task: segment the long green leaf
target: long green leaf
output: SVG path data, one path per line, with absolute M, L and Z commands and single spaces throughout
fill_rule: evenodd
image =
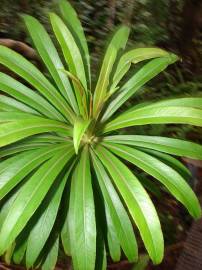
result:
M 145 65 L 126 82 L 117 93 L 116 97 L 112 96 L 111 101 L 108 106 L 102 118 L 102 122 L 104 122 L 118 110 L 124 102 L 128 100 L 131 96 L 139 90 L 142 86 L 153 78 L 165 69 L 167 68 L 167 66 L 173 63 L 177 60 L 176 56 L 170 53 L 169 57 L 163 57 L 151 60 L 150 62 Z
M 109 209 L 107 204 L 105 202 L 105 213 L 106 217 L 107 235 L 107 239 L 109 252 L 110 256 L 114 262 L 116 262 L 120 261 L 121 255 L 120 243 L 118 237 L 116 229 L 111 216 L 109 212 Z
M 125 47 L 128 38 L 129 32 L 129 28 L 125 26 L 123 26 L 117 30 L 111 40 L 108 47 L 104 57 L 100 73 L 95 90 L 94 94 L 93 107 L 93 111 L 95 117 L 103 105 L 103 104 L 109 85 L 110 76 L 111 72 L 116 60 L 118 52 Z
M 192 175 L 189 169 L 181 162 L 177 159 L 167 154 L 157 151 L 149 149 L 142 148 L 138 148 L 138 150 L 145 152 L 157 158 L 161 161 L 163 162 L 174 169 L 175 170 L 186 180 L 188 181 L 191 179 Z
M 54 270 L 56 265 L 59 251 L 59 236 L 54 242 L 51 247 L 47 256 L 44 262 L 43 261 L 42 270 Z
M 58 153 L 51 159 L 42 165 L 30 179 L 25 184 L 21 189 L 6 218 L 2 226 L 0 233 L 0 254 L 3 254 L 4 252 L 14 240 L 22 230 L 25 226 L 34 213 L 41 203 L 54 181 L 57 176 L 63 168 L 67 162 L 73 155 L 73 149 L 71 148 L 69 149 L 65 149 Z
M 90 59 L 87 42 L 82 26 L 78 17 L 74 9 L 69 2 L 65 0 L 61 0 L 59 3 L 59 7 L 63 18 L 72 34 L 73 35 L 78 47 L 79 47 L 81 55 L 82 55 L 83 61 L 85 68 L 86 76 L 88 77 L 89 89 L 91 88 L 91 76 L 90 63 Z
M 40 215 L 37 221 L 33 227 L 29 236 L 27 244 L 26 257 L 26 266 L 29 268 L 33 267 L 36 260 L 48 239 L 56 219 L 62 195 L 67 179 L 69 172 L 66 174 L 60 180 L 61 176 L 60 174 L 59 180 L 58 178 L 49 192 L 46 196 L 45 199 L 39 209 L 39 211 L 41 211 Z
M 29 136 L 46 132 L 61 132 L 65 134 L 66 132 L 67 136 L 71 136 L 72 133 L 71 128 L 64 124 L 60 122 L 58 122 L 54 120 L 50 120 L 41 118 L 37 118 L 37 119 L 20 120 L 13 122 L 1 124 L 0 135 L 0 147 L 5 146 L 12 143 L 20 140 Z
M 108 136 L 103 138 L 104 141 L 109 142 L 120 144 L 124 144 L 129 145 L 142 147 L 155 150 L 174 155 L 196 159 L 198 159 L 202 160 L 202 146 L 196 143 L 179 139 L 164 137 L 156 136 L 134 135 L 117 135 L 113 136 Z
M 147 60 L 153 58 L 168 56 L 170 54 L 166 51 L 158 48 L 136 48 L 138 49 L 133 49 L 125 53 L 120 59 L 117 66 L 116 71 L 113 77 L 113 82 L 111 87 L 109 91 L 113 93 L 115 91 L 116 87 L 121 80 L 127 72 L 132 64 L 136 64 L 141 61 Z
M 122 248 L 129 261 L 136 261 L 138 256 L 137 244 L 133 230 L 133 228 L 127 213 L 110 179 L 105 169 L 102 164 L 93 152 L 91 152 L 94 168 L 96 173 L 100 188 L 102 192 L 105 201 L 109 209 L 110 214 L 116 229 L 119 240 Z
M 90 123 L 90 120 L 84 120 L 80 118 L 78 118 L 75 122 L 73 132 L 73 138 L 74 146 L 76 154 L 78 154 L 78 150 L 80 145 L 81 140 L 84 134 Z
M 0 63 L 8 68 L 17 74 L 38 90 L 41 94 L 51 102 L 70 122 L 73 122 L 75 116 L 74 113 L 66 101 L 61 95 L 58 91 L 36 67 L 24 57 L 12 50 L 8 48 L 1 45 L 0 46 Z
M 195 218 L 199 218 L 201 215 L 201 208 L 198 200 L 196 196 L 185 180 L 181 176 L 181 175 L 161 161 L 150 155 L 140 151 L 126 146 L 110 144 L 107 144 L 107 147 L 114 152 L 114 153 L 139 167 L 158 180 L 171 192 L 173 196 L 181 202 L 187 209 L 191 215 Z
M 57 119 L 58 120 L 62 120 L 63 118 L 61 114 L 48 102 L 41 96 L 26 86 L 14 79 L 12 77 L 0 72 L 0 90 L 10 95 L 18 100 L 22 102 L 41 113 L 49 118 Z
M 68 145 L 62 144 L 58 146 L 52 146 L 34 150 L 27 151 L 16 155 L 0 163 L 0 200 L 11 190 L 21 181 L 25 178 L 24 177 L 45 161 L 49 159 L 55 154 L 59 151 L 60 151 L 65 147 Z
M 52 13 L 51 12 L 50 17 L 50 18 L 54 32 L 60 45 L 63 52 L 64 57 L 69 68 L 69 71 L 79 79 L 86 90 L 87 90 L 87 83 L 86 79 L 85 70 L 82 57 L 78 47 L 75 41 L 73 36 L 69 30 L 60 18 L 56 14 Z
M 186 124 L 198 126 L 202 126 L 202 110 L 186 107 L 176 107 L 172 106 L 164 107 L 154 107 L 150 108 L 149 106 L 143 109 L 131 110 L 122 114 L 110 122 L 106 124 L 104 129 L 104 133 L 125 127 L 133 126 L 137 125 L 158 124 L 170 124 L 174 123 L 179 124 Z
M 107 150 L 101 146 L 97 146 L 96 152 L 102 162 L 109 172 L 115 184 L 127 206 L 129 211 L 137 226 L 139 230 L 144 243 L 147 250 L 151 258 L 154 263 L 160 263 L 163 257 L 163 252 L 164 248 L 163 239 L 160 223 L 155 209 L 148 195 L 138 180 L 130 170 L 117 158 Z
M 71 248 L 71 254 L 73 261 L 73 265 L 75 270 L 93 270 L 95 265 L 96 247 L 96 231 L 94 207 L 94 201 L 91 180 L 90 165 L 88 153 L 88 149 L 84 148 L 81 157 L 72 177 L 70 197 L 69 214 L 68 213 L 69 223 L 70 242 Z M 79 252 L 77 251 L 79 246 Z
M 74 94 L 69 81 L 65 74 L 58 70 L 64 69 L 64 67 L 60 59 L 56 49 L 50 37 L 45 29 L 39 21 L 33 17 L 28 15 L 24 15 L 23 18 L 25 22 L 27 28 L 36 48 L 44 63 L 48 69 L 54 80 L 58 88 L 61 93 L 71 105 L 75 112 L 78 113 L 78 109 Z
M 4 96 L 5 95 L 0 95 L 0 111 L 4 111 L 21 112 L 25 112 L 30 113 L 36 115 L 41 115 L 37 111 L 24 104 L 23 103 L 16 100 L 10 97 Z

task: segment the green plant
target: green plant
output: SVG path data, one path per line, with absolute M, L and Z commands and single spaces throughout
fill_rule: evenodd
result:
M 57 260 L 60 238 L 66 254 L 72 256 L 74 269 L 106 269 L 106 254 L 110 255 L 114 261 L 120 260 L 122 250 L 129 261 L 136 261 L 138 256 L 137 245 L 131 219 L 137 227 L 150 257 L 155 264 L 162 261 L 164 245 L 160 223 L 155 209 L 141 182 L 122 160 L 130 162 L 158 180 L 185 206 L 194 218 L 200 217 L 201 209 L 197 198 L 183 177 L 190 176 L 189 171 L 176 159 L 169 155 L 185 156 L 202 160 L 202 147 L 192 142 L 169 138 L 153 136 L 127 135 L 107 135 L 119 129 L 137 125 L 178 123 L 202 126 L 202 98 L 181 98 L 136 105 L 124 113 L 114 115 L 121 106 L 126 101 L 147 82 L 168 66 L 176 61 L 177 57 L 173 54 L 157 48 L 143 48 L 124 51 L 129 33 L 128 27 L 122 26 L 115 32 L 108 46 L 94 91 L 92 91 L 88 48 L 81 25 L 73 9 L 68 2 L 62 0 L 59 4 L 64 22 L 56 14 L 50 13 L 50 19 L 55 35 L 60 45 L 68 70 L 63 65 L 49 36 L 41 24 L 31 16 L 23 16 L 26 25 L 34 44 L 50 75 L 49 79 L 31 63 L 17 53 L 0 45 L 0 63 L 18 75 L 25 83 L 20 82 L 5 74 L 0 72 L 0 90 L 8 95 L 0 95 L 1 110 L 0 115 L 1 128 L 0 133 L 1 158 L 0 169 L 0 197 L 1 201 L 0 222 L 0 252 L 8 263 L 12 261 L 17 264 L 26 264 L 27 268 L 42 266 L 42 269 L 53 269 Z M 153 58 L 147 63 L 125 83 L 120 83 L 132 64 Z

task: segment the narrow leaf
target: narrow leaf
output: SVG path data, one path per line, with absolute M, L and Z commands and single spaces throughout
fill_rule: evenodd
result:
M 0 46 L 0 63 L 8 68 L 17 74 L 25 80 L 35 88 L 57 108 L 70 122 L 73 122 L 74 118 L 74 112 L 73 112 L 68 104 L 58 91 L 47 79 L 34 65 L 21 55 L 10 49 L 1 45 Z M 64 119 L 63 117 L 62 120 Z
M 179 139 L 164 137 L 156 136 L 134 135 L 117 135 L 113 136 L 108 136 L 103 138 L 104 141 L 135 146 L 138 146 L 163 152 L 166 153 L 179 156 L 202 160 L 202 146 L 196 143 Z
M 63 118 L 61 114 L 48 102 L 40 95 L 34 91 L 13 78 L 12 77 L 0 72 L 0 90 L 10 95 L 18 100 L 22 102 L 41 113 L 49 118 L 52 118 L 58 120 L 62 120 Z
M 130 162 L 139 167 L 146 172 L 151 175 L 162 183 L 170 191 L 173 196 L 183 204 L 194 218 L 199 218 L 201 215 L 201 208 L 198 200 L 196 196 L 185 180 L 181 176 L 181 175 L 171 168 L 164 163 L 152 156 L 138 150 L 126 146 L 118 145 L 118 146 L 111 144 L 107 144 L 107 147 L 114 152 L 114 153 Z
M 136 48 L 138 49 L 133 49 L 125 53 L 120 59 L 117 66 L 116 71 L 113 77 L 113 82 L 111 87 L 109 91 L 113 93 L 115 91 L 116 87 L 123 77 L 127 72 L 132 64 L 136 64 L 141 61 L 147 60 L 153 58 L 168 56 L 170 54 L 164 50 L 157 48 Z
M 104 114 L 102 118 L 102 122 L 104 122 L 108 119 L 120 108 L 122 104 L 126 101 L 142 87 L 142 86 L 153 78 L 165 69 L 167 68 L 167 66 L 173 63 L 177 60 L 176 56 L 170 53 L 169 57 L 163 57 L 151 60 L 150 62 L 145 65 L 126 82 L 117 93 L 116 97 L 112 96 L 110 102 L 110 103 Z
M 102 192 L 105 201 L 116 229 L 119 240 L 122 248 L 129 261 L 136 261 L 138 256 L 138 250 L 136 241 L 131 222 L 125 209 L 108 175 L 105 169 L 102 164 L 93 152 L 91 152 L 94 168 L 96 173 L 100 188 Z
M 54 181 L 57 176 L 71 157 L 73 154 L 73 149 L 71 148 L 69 149 L 65 149 L 58 153 L 51 159 L 42 165 L 30 179 L 25 184 L 21 189 L 6 218 L 3 223 L 2 228 L 0 232 L 0 254 L 3 254 L 4 252 L 19 234 L 20 233 L 41 203 Z
M 56 49 L 50 37 L 45 29 L 39 21 L 33 17 L 28 15 L 24 15 L 23 18 L 25 22 L 27 28 L 35 46 L 44 63 L 48 69 L 54 80 L 58 88 L 58 89 L 61 93 L 71 105 L 75 112 L 78 113 L 78 110 L 74 94 L 72 90 L 71 85 L 68 79 L 63 73 L 58 70 L 60 69 L 64 69 L 64 67 L 60 59 Z
M 73 35 L 78 47 L 79 47 L 81 55 L 82 55 L 83 61 L 85 68 L 86 75 L 88 78 L 89 90 L 91 87 L 91 78 L 90 63 L 90 59 L 87 42 L 81 23 L 75 11 L 69 2 L 65 0 L 61 0 L 59 3 L 59 7 L 63 18 L 72 34 Z
M 71 250 L 71 254 L 73 261 L 73 265 L 75 270 L 94 270 L 95 265 L 96 247 L 96 232 L 94 202 L 91 180 L 90 165 L 88 153 L 88 149 L 84 148 L 81 157 L 72 177 L 70 197 L 69 214 L 68 213 L 69 221 L 69 227 Z M 79 246 L 79 252 L 77 251 Z
M 78 150 L 80 145 L 81 140 L 84 134 L 90 123 L 90 120 L 84 120 L 80 118 L 79 118 L 75 121 L 73 133 L 73 138 L 74 146 L 76 154 L 78 154 Z
M 186 124 L 198 126 L 202 126 L 202 110 L 186 107 L 176 107 L 172 106 L 164 107 L 154 107 L 150 108 L 149 106 L 142 109 L 135 109 L 124 113 L 116 118 L 112 121 L 107 124 L 104 129 L 104 133 L 125 127 L 133 126 L 137 125 L 158 124 Z
M 103 104 L 109 85 L 110 76 L 111 72 L 116 60 L 118 52 L 125 47 L 128 38 L 129 32 L 129 31 L 128 27 L 124 26 L 122 26 L 116 31 L 109 44 L 106 52 L 104 57 L 100 72 L 96 87 L 95 89 L 94 96 L 93 106 L 94 116 L 96 116 Z
M 101 146 L 97 146 L 96 152 L 102 162 L 109 172 L 115 184 L 127 206 L 129 211 L 139 230 L 144 243 L 147 250 L 151 258 L 154 263 L 160 263 L 163 257 L 163 252 L 164 248 L 163 239 L 160 223 L 155 209 L 148 195 L 138 180 L 130 170 L 117 158 L 107 150 Z

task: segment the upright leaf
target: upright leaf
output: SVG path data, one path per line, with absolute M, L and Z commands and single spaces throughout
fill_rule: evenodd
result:
M 90 123 L 90 120 L 84 120 L 80 118 L 79 118 L 75 121 L 73 133 L 73 138 L 74 146 L 76 154 L 78 154 L 78 150 L 80 145 L 81 140 L 84 134 Z
M 89 54 L 87 41 L 84 32 L 80 21 L 74 9 L 69 2 L 65 0 L 61 0 L 59 3 L 59 7 L 63 18 L 72 34 L 73 35 L 78 47 L 79 47 L 81 55 L 82 55 L 83 61 L 85 68 L 86 75 L 88 78 L 88 84 L 89 90 L 91 87 L 91 77 L 90 62 L 90 58 Z
M 38 90 L 44 97 L 48 99 L 50 103 L 51 103 L 71 122 L 73 122 L 74 118 L 75 115 L 66 101 L 61 95 L 58 91 L 36 67 L 24 57 L 12 50 L 8 48 L 1 45 L 0 46 L 0 63 L 8 68 L 17 74 Z
M 36 47 L 38 52 L 49 71 L 53 78 L 58 88 L 58 89 L 64 97 L 65 97 L 76 113 L 78 113 L 78 109 L 73 91 L 72 90 L 71 85 L 68 79 L 65 75 L 65 74 L 58 70 L 64 69 L 64 67 L 60 59 L 56 49 L 50 37 L 45 29 L 39 21 L 33 17 L 28 15 L 24 15 L 26 16 L 23 16 L 26 26 Z
M 146 60 L 153 58 L 168 56 L 170 54 L 166 51 L 158 48 L 136 48 L 138 49 L 133 49 L 123 54 L 118 63 L 115 74 L 114 73 L 112 85 L 110 89 L 111 94 L 112 93 L 115 91 L 116 87 L 120 81 L 127 72 L 132 64 L 136 64 L 141 61 Z
M 109 44 L 106 52 L 104 57 L 100 72 L 96 86 L 94 94 L 93 107 L 94 116 L 97 116 L 97 114 L 101 108 L 103 104 L 109 85 L 110 76 L 117 57 L 119 51 L 125 47 L 128 38 L 129 32 L 129 31 L 128 27 L 124 26 L 122 26 L 116 31 Z
M 13 78 L 12 77 L 0 72 L 0 90 L 8 94 L 32 108 L 43 114 L 49 118 L 52 118 L 58 120 L 62 120 L 63 118 L 61 114 L 45 99 L 40 95 L 34 91 Z
M 176 56 L 172 54 L 171 54 L 167 57 L 162 57 L 155 59 L 151 60 L 150 62 L 145 65 L 126 82 L 117 93 L 116 97 L 112 96 L 111 98 L 108 106 L 102 117 L 102 122 L 104 122 L 108 119 L 120 108 L 122 104 L 126 101 L 135 93 L 146 83 L 165 69 L 169 65 L 173 63 L 177 60 Z

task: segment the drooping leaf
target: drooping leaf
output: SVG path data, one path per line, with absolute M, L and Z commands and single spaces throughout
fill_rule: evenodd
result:
M 59 248 L 59 236 L 54 242 L 51 248 L 50 249 L 48 254 L 44 262 L 43 261 L 42 270 L 54 270 L 55 268 L 55 264 L 56 266 L 58 256 Z
M 115 184 L 127 206 L 129 211 L 137 226 L 139 230 L 144 243 L 147 250 L 151 258 L 154 263 L 158 263 L 162 260 L 164 247 L 162 233 L 159 220 L 157 214 L 153 205 L 148 195 L 138 180 L 130 170 L 117 158 L 107 150 L 101 146 L 97 146 L 96 152 L 102 162 L 109 172 Z
M 107 147 L 114 152 L 114 153 L 139 167 L 146 172 L 151 175 L 162 183 L 171 192 L 173 196 L 183 204 L 194 218 L 199 218 L 201 215 L 201 208 L 198 200 L 196 196 L 185 180 L 180 176 L 180 174 L 164 163 L 152 156 L 136 149 L 125 146 L 112 144 L 107 144 Z
M 133 126 L 137 125 L 158 124 L 169 124 L 173 123 L 180 124 L 186 124 L 198 126 L 202 126 L 202 110 L 186 107 L 177 107 L 172 106 L 164 107 L 154 107 L 150 108 L 149 105 L 147 108 L 131 110 L 122 114 L 110 122 L 106 124 L 104 129 L 104 133 L 125 127 Z
M 30 233 L 27 244 L 26 257 L 26 266 L 29 268 L 33 267 L 36 260 L 44 246 L 50 234 L 56 219 L 62 195 L 67 179 L 69 172 L 64 175 L 64 176 L 60 175 L 49 192 L 46 196 L 45 199 L 39 209 L 39 211 L 41 211 L 40 215 L 37 221 L 33 227 Z
M 71 128 L 61 122 L 57 122 L 57 121 L 40 118 L 34 119 L 31 118 L 30 120 L 24 120 L 14 121 L 16 122 L 5 123 L 1 125 L 0 134 L 0 145 L 1 147 L 20 140 L 29 136 L 36 134 L 47 132 L 61 132 L 69 136 L 70 135 L 71 137 Z
M 62 145 L 43 148 L 44 149 L 37 149 L 24 152 L 23 152 L 8 159 L 0 163 L 0 200 L 21 181 L 25 178 L 24 177 L 45 161 L 51 158 L 55 154 L 63 149 L 63 147 L 67 147 L 63 143 Z
M 69 223 L 70 242 L 71 250 L 71 254 L 73 261 L 73 265 L 75 270 L 94 270 L 95 265 L 96 247 L 96 230 L 95 221 L 94 204 L 93 193 L 91 183 L 90 165 L 89 161 L 88 150 L 86 146 L 82 153 L 78 164 L 75 170 L 72 178 L 70 196 L 69 215 L 68 213 Z M 79 246 L 79 252 L 77 251 Z
M 24 104 L 23 103 L 16 100 L 10 97 L 4 96 L 5 95 L 0 95 L 0 111 L 11 112 L 23 112 L 30 113 L 36 115 L 41 115 L 37 111 Z
M 73 149 L 64 148 L 61 152 L 57 153 L 54 157 L 42 165 L 30 179 L 26 183 L 20 191 L 13 205 L 5 219 L 0 232 L 0 254 L 3 254 L 4 252 L 14 240 L 22 230 L 33 214 L 39 206 L 53 183 L 55 179 L 69 159 L 73 156 Z
M 129 218 L 127 213 L 110 179 L 105 169 L 102 164 L 93 152 L 91 152 L 94 167 L 102 194 L 109 210 L 112 219 L 115 226 L 120 243 L 123 250 L 129 261 L 136 261 L 138 256 L 137 245 L 132 225 Z
M 138 146 L 163 152 L 166 153 L 174 155 L 187 157 L 195 159 L 199 159 L 202 160 L 202 146 L 196 143 L 179 139 L 164 137 L 157 136 L 135 135 L 116 135 L 114 136 L 108 136 L 103 138 L 104 141 L 135 146 Z

